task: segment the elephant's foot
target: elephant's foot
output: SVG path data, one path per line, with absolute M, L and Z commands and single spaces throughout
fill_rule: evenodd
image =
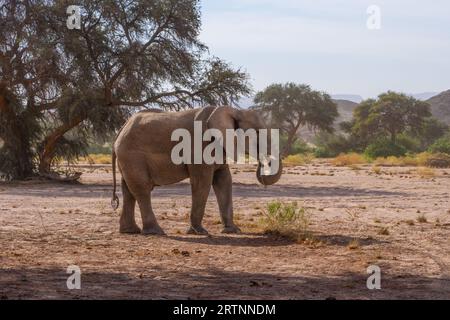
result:
M 241 232 L 240 228 L 235 225 L 231 225 L 233 226 L 227 226 L 223 228 L 222 233 L 229 234 L 236 234 L 241 233 Z
M 125 234 L 137 234 L 141 233 L 141 229 L 135 224 L 134 225 L 122 226 L 120 226 L 119 232 Z
M 158 225 L 150 227 L 144 227 L 142 231 L 142 234 L 145 235 L 166 235 L 162 228 Z
M 204 235 L 208 235 L 208 231 L 201 226 L 195 226 L 197 227 L 192 226 L 191 225 L 187 231 L 187 234 Z

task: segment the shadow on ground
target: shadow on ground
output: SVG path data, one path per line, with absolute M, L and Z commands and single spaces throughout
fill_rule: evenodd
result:
M 296 242 L 287 238 L 270 235 L 266 235 L 259 233 L 244 233 L 237 237 L 231 236 L 218 236 L 214 235 L 204 236 L 174 236 L 168 235 L 167 237 L 172 240 L 189 243 L 193 243 L 217 246 L 227 246 L 250 247 L 271 247 L 284 246 L 292 244 L 296 244 Z M 315 234 L 313 238 L 329 246 L 342 246 L 346 247 L 352 241 L 356 240 L 360 246 L 367 246 L 377 244 L 384 244 L 388 243 L 387 241 L 379 240 L 372 238 L 367 238 L 353 237 L 342 235 L 337 235 Z
M 82 271 L 81 282 L 81 290 L 68 290 L 66 286 L 67 276 L 64 268 L 38 269 L 0 269 L 0 299 L 7 299 L 129 299 L 292 299 L 325 299 L 329 298 L 342 299 L 424 299 L 450 299 L 450 279 L 429 278 L 412 275 L 390 276 L 388 272 L 383 275 L 382 290 L 368 290 L 366 286 L 367 275 L 363 273 L 347 273 L 338 275 L 314 277 L 307 277 L 299 275 L 279 275 L 230 271 L 222 269 L 213 269 L 191 270 L 187 273 L 156 270 L 142 270 L 141 274 L 134 275 L 120 272 L 101 272 L 85 270 L 80 266 Z
M 260 198 L 283 197 L 304 198 L 327 197 L 404 197 L 409 195 L 403 192 L 394 192 L 346 187 L 332 187 L 320 186 L 301 187 L 291 185 L 279 184 L 265 188 L 257 184 L 247 184 L 235 183 L 233 186 L 233 196 L 238 197 Z M 18 183 L 9 184 L 2 184 L 3 189 L 0 194 L 27 196 L 37 196 L 48 197 L 49 193 L 52 197 L 68 197 L 99 198 L 110 197 L 112 190 L 112 186 L 105 184 L 79 184 L 53 183 L 43 183 L 31 185 Z M 166 186 L 156 187 L 152 193 L 152 196 L 157 197 L 190 196 L 191 192 L 189 183 L 183 182 L 177 184 Z

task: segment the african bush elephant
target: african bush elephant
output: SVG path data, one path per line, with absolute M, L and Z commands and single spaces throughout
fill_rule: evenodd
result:
M 113 146 L 113 174 L 114 182 L 113 201 L 118 207 L 118 199 L 116 195 L 116 178 L 115 163 L 117 157 L 117 163 L 122 176 L 123 205 L 120 220 L 120 233 L 141 233 L 140 229 L 136 223 L 134 213 L 136 200 L 140 208 L 143 225 L 142 234 L 165 234 L 156 219 L 155 215 L 152 209 L 150 194 L 154 187 L 173 184 L 189 178 L 192 192 L 192 203 L 188 233 L 193 234 L 208 234 L 202 226 L 202 221 L 208 196 L 212 185 L 218 202 L 221 218 L 224 228 L 222 233 L 237 233 L 241 230 L 233 223 L 232 190 L 232 180 L 228 164 L 175 164 L 171 159 L 171 150 L 178 142 L 170 140 L 174 129 L 185 128 L 193 135 L 194 121 L 201 121 L 201 125 L 206 128 L 214 128 L 222 131 L 240 128 L 244 130 L 252 128 L 256 130 L 266 128 L 264 121 L 257 110 L 242 110 L 230 107 L 207 107 L 178 112 L 147 111 L 137 113 L 130 118 L 120 131 Z M 262 176 L 260 172 L 261 162 L 256 172 L 258 181 L 266 186 L 275 183 L 280 179 L 282 170 L 280 161 L 277 172 Z

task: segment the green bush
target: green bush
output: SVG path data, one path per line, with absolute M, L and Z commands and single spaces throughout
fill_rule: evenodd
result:
M 316 148 L 314 149 L 314 153 L 315 157 L 320 158 L 332 158 L 338 156 L 339 154 L 346 153 L 351 151 L 351 145 L 344 135 L 337 135 L 329 133 L 320 133 L 316 138 Z
M 418 139 L 406 134 L 402 134 L 397 137 L 396 144 L 406 149 L 407 151 L 408 152 L 415 153 L 423 151 L 425 150 L 421 150 L 421 148 L 420 142 Z
M 276 201 L 268 203 L 264 216 L 261 220 L 262 225 L 266 233 L 286 237 L 298 241 L 308 240 L 312 238 L 312 234 L 309 230 L 311 219 L 310 215 L 305 208 L 298 206 L 297 202 L 287 203 Z
M 394 156 L 398 157 L 401 156 L 405 156 L 408 150 L 403 146 L 398 143 L 393 142 L 388 139 L 384 138 L 378 140 L 373 143 L 369 144 L 365 150 L 365 155 L 370 158 L 375 159 L 379 157 L 385 157 Z
M 290 154 L 292 155 L 299 154 L 304 154 L 312 152 L 311 148 L 309 147 L 307 143 L 302 140 L 296 140 L 293 145 L 292 145 Z M 281 135 L 280 138 L 280 150 L 282 150 L 285 148 L 287 141 L 287 136 L 285 135 Z
M 450 154 L 450 134 L 447 135 L 439 139 L 435 142 L 429 147 L 428 151 L 432 153 L 443 153 Z

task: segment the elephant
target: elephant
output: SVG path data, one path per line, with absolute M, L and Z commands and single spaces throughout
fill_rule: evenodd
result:
M 212 186 L 215 193 L 219 208 L 224 233 L 239 233 L 241 229 L 233 222 L 232 188 L 232 180 L 229 166 L 226 162 L 222 164 L 174 164 L 171 160 L 171 150 L 178 143 L 170 140 L 173 131 L 179 128 L 187 129 L 192 135 L 194 128 L 194 121 L 201 121 L 203 128 L 214 128 L 223 132 L 227 129 L 260 129 L 267 128 L 263 118 L 257 110 L 239 109 L 227 106 L 219 107 L 206 107 L 174 112 L 166 112 L 158 110 L 138 112 L 131 117 L 120 130 L 113 145 L 112 155 L 113 183 L 113 194 L 112 203 L 115 210 L 119 205 L 119 200 L 116 194 L 116 159 L 118 168 L 122 176 L 121 184 L 123 199 L 119 232 L 128 234 L 141 233 L 145 235 L 164 235 L 164 232 L 158 223 L 152 208 L 150 192 L 156 187 L 173 184 L 189 178 L 192 192 L 192 203 L 190 215 L 190 225 L 187 234 L 205 235 L 209 233 L 202 225 L 202 221 L 208 196 Z M 282 168 L 280 160 L 277 171 L 268 175 L 261 175 L 260 169 L 263 164 L 259 161 L 256 172 L 257 180 L 264 185 L 270 185 L 275 183 L 280 179 Z M 134 215 L 136 200 L 140 209 L 143 227 L 141 231 L 136 223 Z

